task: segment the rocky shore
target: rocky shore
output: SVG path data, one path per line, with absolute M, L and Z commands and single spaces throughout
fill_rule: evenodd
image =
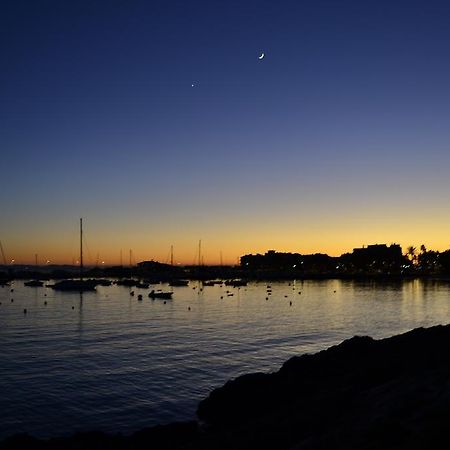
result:
M 290 358 L 276 373 L 256 373 L 242 376 L 213 391 L 198 407 L 198 421 L 172 424 L 145 429 L 130 436 L 111 435 L 95 432 L 78 434 L 70 437 L 41 440 L 25 435 L 15 436 L 0 443 L 0 448 L 9 450 L 23 448 L 33 450 L 80 449 L 201 449 L 285 449 L 298 450 L 333 449 L 426 449 L 449 448 L 450 441 L 450 325 L 425 329 L 419 328 L 404 334 L 381 340 L 375 340 L 369 337 L 354 337 L 319 353 Z

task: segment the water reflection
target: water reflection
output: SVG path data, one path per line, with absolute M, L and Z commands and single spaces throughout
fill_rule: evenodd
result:
M 301 353 L 318 351 L 356 334 L 384 337 L 419 327 L 448 322 L 450 284 L 446 282 L 413 280 L 383 282 L 344 280 L 291 282 L 252 283 L 240 289 L 221 285 L 207 286 L 192 282 L 188 287 L 174 287 L 174 301 L 149 300 L 144 290 L 142 302 L 130 295 L 129 288 L 120 286 L 99 287 L 98 292 L 74 293 L 57 293 L 45 288 L 30 289 L 16 282 L 13 303 L 9 303 L 10 289 L 0 288 L 0 347 L 2 351 L 0 386 L 0 437 L 20 430 L 46 436 L 53 434 L 55 427 L 65 432 L 93 428 L 126 432 L 156 423 L 191 418 L 198 401 L 215 386 L 245 372 L 275 370 L 289 357 Z M 269 283 L 272 296 L 267 294 Z
M 78 313 L 78 319 L 79 317 L 78 324 L 78 333 L 80 337 L 81 338 L 83 330 L 83 292 L 79 292 L 79 296 Z

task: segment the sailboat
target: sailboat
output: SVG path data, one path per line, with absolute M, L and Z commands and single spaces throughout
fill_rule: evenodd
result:
M 24 282 L 24 286 L 31 287 L 42 287 L 44 284 L 44 282 L 37 278 L 34 279 L 29 281 Z M 38 272 L 38 256 L 39 255 L 35 254 L 35 264 L 36 272 Z
M 83 233 L 82 218 L 80 218 L 80 274 L 79 279 L 69 279 L 60 281 L 51 286 L 53 289 L 63 291 L 75 291 L 79 292 L 96 290 L 97 280 L 83 280 Z

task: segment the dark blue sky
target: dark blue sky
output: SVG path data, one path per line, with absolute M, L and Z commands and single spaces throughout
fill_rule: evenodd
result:
M 140 256 L 161 258 L 172 242 L 179 248 L 180 259 L 188 261 L 198 239 L 204 239 L 212 260 L 225 248 L 231 262 L 241 253 L 274 247 L 281 250 L 341 252 L 364 243 L 393 240 L 405 245 L 423 242 L 447 249 L 448 214 L 450 113 L 450 3 L 434 1 L 88 1 L 4 1 L 0 7 L 0 93 L 0 127 L 2 175 L 0 199 L 4 215 L 0 237 L 19 258 L 27 259 L 27 254 L 56 252 L 53 247 L 64 248 L 62 229 L 86 216 L 97 250 L 112 260 L 120 247 L 143 248 Z M 261 62 L 258 57 L 262 51 L 267 55 Z

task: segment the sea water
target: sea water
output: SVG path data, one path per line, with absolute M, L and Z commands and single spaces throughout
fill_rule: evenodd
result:
M 214 388 L 244 373 L 277 370 L 283 362 L 292 356 L 319 351 L 355 335 L 369 335 L 376 338 L 388 337 L 417 327 L 448 323 L 450 310 L 450 283 L 435 281 L 369 282 L 328 280 L 285 282 L 250 282 L 247 287 L 235 288 L 220 285 L 204 287 L 198 282 L 190 282 L 189 287 L 173 287 L 173 300 L 150 300 L 148 290 L 134 289 L 135 296 L 130 295 L 130 289 L 122 286 L 98 287 L 96 292 L 77 293 L 57 292 L 45 287 L 37 288 L 25 287 L 20 280 L 0 289 L 0 439 L 19 432 L 26 432 L 39 437 L 66 435 L 78 431 L 95 430 L 129 433 L 147 426 L 194 418 L 197 404 Z M 169 290 L 168 285 L 156 285 L 155 289 Z

